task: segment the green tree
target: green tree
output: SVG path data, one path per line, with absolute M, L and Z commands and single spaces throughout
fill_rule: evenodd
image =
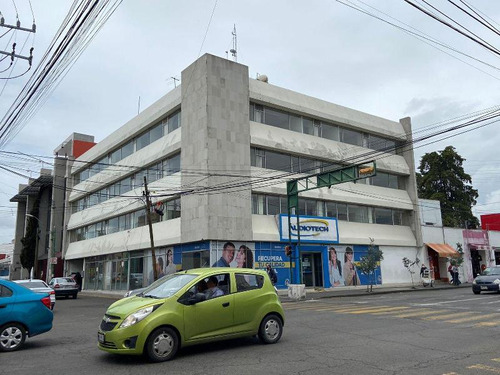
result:
M 457 249 L 458 255 L 454 257 L 448 258 L 449 261 L 452 266 L 456 266 L 459 267 L 463 264 L 464 260 L 464 254 L 463 250 L 462 245 L 461 243 L 457 243 Z
M 38 221 L 34 218 L 28 216 L 27 220 L 25 236 L 21 239 L 22 247 L 20 257 L 21 264 L 24 268 L 28 270 L 28 273 L 31 273 L 31 269 L 34 267 L 35 257 L 36 238 L 38 231 Z M 34 204 L 33 208 L 29 214 L 38 217 L 39 211 L 39 200 L 37 199 Z
M 369 278 L 369 283 L 367 286 L 367 292 L 372 292 L 373 287 L 375 275 L 375 271 L 383 257 L 383 253 L 378 247 L 374 245 L 374 239 L 370 238 L 370 244 L 366 255 L 362 257 L 358 265 L 358 269 Z
M 478 196 L 477 190 L 472 187 L 472 183 L 471 176 L 464 171 L 463 165 L 464 159 L 455 150 L 453 146 L 448 146 L 443 151 L 427 153 L 422 157 L 417 175 L 417 185 L 419 198 L 435 200 L 439 200 L 441 205 L 443 225 L 448 227 L 471 228 L 477 228 L 479 225 L 479 221 L 472 213 L 472 208 L 476 203 Z

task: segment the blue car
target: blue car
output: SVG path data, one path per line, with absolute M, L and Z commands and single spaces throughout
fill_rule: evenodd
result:
M 51 303 L 49 295 L 41 295 L 13 282 L 5 280 L 0 280 L 0 352 L 4 351 L 13 351 L 19 349 L 23 344 L 27 336 L 31 337 L 48 331 L 52 328 L 53 314 L 50 309 Z

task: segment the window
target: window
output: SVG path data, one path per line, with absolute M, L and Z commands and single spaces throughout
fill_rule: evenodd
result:
M 279 153 L 270 151 L 265 151 L 265 168 L 271 169 L 288 172 L 291 172 L 291 156 L 286 154 Z
M 252 194 L 252 214 L 267 215 L 267 212 L 265 204 L 265 196 L 260 194 Z
M 98 237 L 106 235 L 106 227 L 105 222 L 100 222 L 96 224 L 96 231 L 97 237 Z
M 132 177 L 130 176 L 120 181 L 119 186 L 120 184 L 120 195 L 122 195 L 132 190 L 133 188 L 132 181 Z
M 385 187 L 389 188 L 398 189 L 399 185 L 398 176 L 382 172 L 377 172 L 376 176 L 371 177 L 371 184 L 375 186 Z
M 178 199 L 171 200 L 166 202 L 167 215 L 167 219 L 172 219 L 177 218 L 181 216 L 181 202 L 180 198 L 176 198 Z
M 117 217 L 113 218 L 108 220 L 107 231 L 108 234 L 114 233 L 119 231 L 119 218 Z
M 347 221 L 348 219 L 347 208 L 347 204 L 337 203 L 337 211 L 338 215 L 337 219 L 339 220 L 343 220 Z
M 181 126 L 181 113 L 182 112 L 178 111 L 170 116 L 169 115 L 168 122 L 168 133 L 172 132 L 173 131 Z
M 160 123 L 150 130 L 150 143 L 152 143 L 157 140 L 163 137 L 163 127 L 161 123 Z
M 265 107 L 265 124 L 286 129 L 289 129 L 289 114 L 285 112 Z
M 263 168 L 265 167 L 265 151 L 260 149 L 254 148 L 252 146 L 251 151 L 251 166 Z
M 394 210 L 393 211 L 393 225 L 403 225 L 403 213 L 402 211 Z
M 378 224 L 388 224 L 392 225 L 393 223 L 393 214 L 391 209 L 377 208 L 375 208 L 374 211 L 375 223 Z
M 337 208 L 336 203 L 332 202 L 325 202 L 326 216 L 329 217 L 336 218 L 337 216 Z
M 118 219 L 119 227 L 119 231 L 123 231 L 126 230 L 131 229 L 131 214 L 127 214 L 120 216 Z
M 122 159 L 121 154 L 122 149 L 120 147 L 119 149 L 114 151 L 115 152 L 110 153 L 110 157 L 109 158 L 110 164 L 114 164 L 118 162 Z
M 303 132 L 302 125 L 302 118 L 303 117 L 290 114 L 290 130 L 301 133 Z
M 349 205 L 348 208 L 348 213 L 349 221 L 352 222 L 368 223 L 369 222 L 368 217 L 368 207 L 362 206 L 353 205 Z
M 268 196 L 267 197 L 267 208 L 268 206 L 267 213 L 269 215 L 275 215 L 280 214 L 280 197 L 278 196 L 274 196 L 270 195 Z
M 363 146 L 363 136 L 360 132 L 348 129 L 342 128 L 341 131 L 341 140 L 342 142 L 350 144 L 359 146 Z
M 180 157 L 180 153 L 166 160 L 164 163 L 164 176 L 170 175 L 174 173 L 176 173 L 180 171 L 180 164 L 181 162 Z
M 150 132 L 147 132 L 145 133 L 136 139 L 136 151 L 138 151 L 143 148 L 149 145 L 150 143 Z
M 287 197 L 280 197 L 280 201 L 281 211 L 282 214 L 288 214 L 288 204 Z
M 304 199 L 304 200 L 306 204 L 306 215 L 314 216 L 318 216 L 318 201 L 309 199 Z
M 87 168 L 85 169 L 80 172 L 79 181 L 82 182 L 88 179 L 89 177 L 89 169 Z
M 326 139 L 334 140 L 335 141 L 339 141 L 340 139 L 339 131 L 339 127 L 334 125 L 330 125 L 325 123 L 322 123 L 322 129 L 321 136 Z
M 210 250 L 201 250 L 203 251 L 185 252 L 182 255 L 182 269 L 188 269 L 199 268 L 210 267 Z
M 134 151 L 134 144 L 133 140 L 122 146 L 121 151 L 121 159 L 123 159 L 131 155 Z
M 314 127 L 313 120 L 309 118 L 304 117 L 302 118 L 303 128 L 303 133 L 306 134 L 314 135 Z
M 248 274 L 235 274 L 236 282 L 237 292 L 242 292 L 250 290 L 259 289 L 263 287 L 264 281 L 264 277 L 260 275 Z
M 1 285 L 0 286 L 0 297 L 11 297 L 13 294 L 12 290 L 5 286 Z
M 318 173 L 320 170 L 320 164 L 317 160 L 301 157 L 299 158 L 300 162 L 300 171 L 301 173 L 310 174 Z

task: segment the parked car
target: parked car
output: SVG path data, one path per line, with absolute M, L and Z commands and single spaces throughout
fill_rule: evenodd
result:
M 56 297 L 54 289 L 53 289 L 46 284 L 45 281 L 37 279 L 28 279 L 24 280 L 15 280 L 14 282 L 27 288 L 37 293 L 42 294 L 47 294 L 50 296 L 51 304 L 51 310 L 53 310 L 55 306 Z
M 0 351 L 13 351 L 19 349 L 25 341 L 27 336 L 31 337 L 48 331 L 52 328 L 53 314 L 50 309 L 51 303 L 49 295 L 42 295 L 11 281 L 4 280 L 0 280 Z
M 282 335 L 284 322 L 284 312 L 276 292 L 266 271 L 236 268 L 207 268 L 190 270 L 168 275 L 157 281 L 137 295 L 117 301 L 108 308 L 100 325 L 97 336 L 99 348 L 110 353 L 139 355 L 144 353 L 154 362 L 166 361 L 174 357 L 179 348 L 195 344 L 234 338 L 258 335 L 265 344 L 272 344 L 278 342 Z
M 483 291 L 495 291 L 500 292 L 500 266 L 490 267 L 486 268 L 483 272 L 474 279 L 472 285 L 472 289 L 474 294 L 479 294 Z
M 76 300 L 79 289 L 78 285 L 73 278 L 69 277 L 59 277 L 57 278 L 50 279 L 49 286 L 54 289 L 56 298 L 62 296 L 67 297 L 71 295 Z

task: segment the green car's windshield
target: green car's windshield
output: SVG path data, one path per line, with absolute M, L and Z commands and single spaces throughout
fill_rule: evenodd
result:
M 199 275 L 187 274 L 173 274 L 164 277 L 158 280 L 152 284 L 141 293 L 137 296 L 147 298 L 167 298 L 171 296 Z
M 482 275 L 500 275 L 500 267 L 489 267 L 491 268 L 486 268 L 482 273 Z

